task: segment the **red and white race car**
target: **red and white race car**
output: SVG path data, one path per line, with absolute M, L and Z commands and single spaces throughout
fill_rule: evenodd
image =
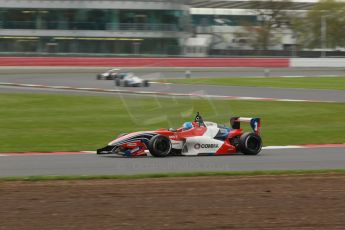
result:
M 185 122 L 181 128 L 175 129 L 160 129 L 153 131 L 148 131 L 136 132 L 128 134 L 123 134 L 111 142 L 105 147 L 97 150 L 97 154 L 116 154 L 124 156 L 140 156 L 151 155 L 157 157 L 165 157 L 171 155 L 193 156 L 204 155 L 229 155 L 241 152 L 247 155 L 256 155 L 261 151 L 262 145 L 262 140 L 260 136 L 261 120 L 260 118 L 231 117 L 230 122 L 231 128 L 212 122 L 204 121 L 198 112 L 193 122 Z M 241 122 L 249 122 L 253 132 L 244 132 L 240 126 Z

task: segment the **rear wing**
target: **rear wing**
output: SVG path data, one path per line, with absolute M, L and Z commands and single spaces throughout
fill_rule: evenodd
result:
M 254 132 L 259 135 L 260 134 L 261 124 L 261 120 L 260 118 L 256 118 L 238 117 L 232 117 L 230 120 L 231 127 L 234 129 L 240 129 L 240 123 L 243 122 L 250 123 L 250 125 Z

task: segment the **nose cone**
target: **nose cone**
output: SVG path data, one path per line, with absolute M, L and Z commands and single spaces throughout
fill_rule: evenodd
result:
M 125 135 L 121 135 L 109 143 L 108 145 L 114 145 L 119 142 L 123 141 L 131 137 L 131 134 L 123 134 Z
M 146 141 L 150 140 L 153 136 L 157 135 L 157 134 L 151 131 L 143 131 L 139 132 L 136 132 L 128 134 L 126 134 L 115 139 L 107 145 L 113 145 L 111 146 L 117 145 L 121 145 L 125 143 L 130 142 L 141 140 L 142 141 Z

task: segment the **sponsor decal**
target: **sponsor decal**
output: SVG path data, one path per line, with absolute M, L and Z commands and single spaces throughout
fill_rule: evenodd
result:
M 194 145 L 195 150 L 196 149 L 205 148 L 219 148 L 219 144 L 200 144 L 198 143 Z

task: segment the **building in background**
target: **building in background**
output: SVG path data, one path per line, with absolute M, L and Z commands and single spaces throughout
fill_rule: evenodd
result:
M 344 8 L 345 0 L 335 0 L 339 6 L 337 14 L 333 5 L 328 2 L 321 5 L 326 9 L 314 14 L 313 22 L 309 21 L 304 26 L 309 28 L 308 32 L 303 28 L 296 29 L 297 22 L 303 24 L 306 18 L 310 19 L 309 9 L 315 12 L 315 7 L 321 7 L 319 0 L 205 0 L 190 0 L 190 12 L 194 29 L 194 34 L 185 48 L 185 52 L 190 55 L 196 52 L 195 56 L 212 55 L 225 55 L 240 56 L 244 55 L 273 56 L 294 56 L 317 57 L 325 55 L 325 51 L 331 56 L 344 56 L 344 51 L 345 45 L 335 46 L 327 43 L 333 39 L 335 34 L 333 30 L 343 30 L 345 25 L 343 17 L 336 20 L 334 15 L 344 15 Z M 314 41 L 312 49 L 305 49 L 310 43 L 307 36 L 312 36 Z
M 249 53 L 254 48 L 251 46 L 252 40 L 256 38 L 249 33 L 244 36 L 239 36 L 240 32 L 243 32 L 244 25 L 258 25 L 261 19 L 258 15 L 257 9 L 253 8 L 258 1 L 250 0 L 249 1 L 243 0 L 191 0 L 190 5 L 190 13 L 192 17 L 192 22 L 195 29 L 193 40 L 203 40 L 203 46 L 207 47 L 208 53 L 221 54 L 222 51 L 227 51 L 231 53 L 239 55 Z M 270 50 L 288 50 L 295 46 L 296 42 L 296 38 L 293 32 L 290 28 L 283 28 L 276 35 L 280 37 L 280 41 L 276 44 L 272 44 L 267 48 Z M 317 0 L 291 0 L 291 5 L 287 13 L 296 16 L 302 16 L 319 1 Z M 199 49 L 194 50 L 190 47 L 186 47 L 186 52 L 189 53 L 193 51 L 201 51 L 200 41 L 199 42 Z M 203 56 L 200 52 L 197 56 Z M 261 10 L 270 10 L 269 8 Z
M 238 36 L 244 24 L 256 25 L 261 20 L 253 8 L 253 0 L 128 0 L 124 1 L 110 0 L 0 0 L 0 53 L 57 54 L 126 55 L 174 55 L 205 56 L 209 54 L 214 54 L 218 55 L 223 53 L 238 55 L 249 53 L 254 48 L 249 44 L 253 36 Z M 290 28 L 284 28 L 277 33 L 280 38 L 279 42 L 268 47 L 269 50 L 291 51 L 296 44 L 296 36 Z M 319 1 L 317 0 L 291 0 L 290 14 L 303 15 Z
M 179 55 L 185 39 L 190 36 L 188 31 L 189 15 L 189 8 L 183 0 L 174 0 L 170 1 L 160 0 L 129 0 L 125 1 L 103 0 L 58 0 L 54 1 L 46 0 L 0 0 L 0 52 L 59 53 L 125 54 Z

